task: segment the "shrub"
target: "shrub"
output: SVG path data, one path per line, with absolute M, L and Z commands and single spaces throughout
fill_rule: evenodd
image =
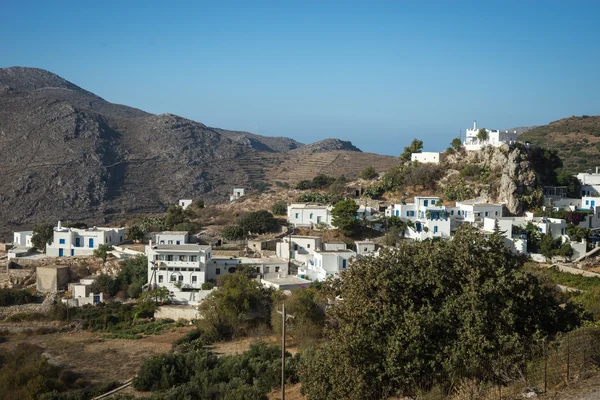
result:
M 272 208 L 272 213 L 275 215 L 286 215 L 287 213 L 287 204 L 283 201 L 277 201 L 273 207 Z
M 372 167 L 367 167 L 360 172 L 359 177 L 360 178 L 366 180 L 370 180 L 374 179 L 378 177 L 378 174 L 376 170 Z
M 221 235 L 224 239 L 229 240 L 239 240 L 243 238 L 244 232 L 240 226 L 235 225 L 231 225 L 226 227 L 221 231 Z
M 10 289 L 0 289 L 0 306 L 4 307 L 6 306 L 19 305 L 31 303 L 36 301 L 37 297 L 31 294 L 30 290 L 22 289 Z

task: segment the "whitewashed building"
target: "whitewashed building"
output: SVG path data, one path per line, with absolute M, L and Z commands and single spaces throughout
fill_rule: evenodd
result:
M 527 254 L 527 236 L 513 233 L 514 222 L 512 218 L 501 218 L 485 217 L 483 220 L 483 232 L 489 234 L 493 233 L 497 222 L 500 230 L 500 234 L 504 237 L 504 245 L 508 248 L 515 254 Z
M 367 240 L 363 241 L 355 241 L 357 256 L 362 257 L 367 256 L 371 256 L 376 255 L 376 250 L 377 248 L 375 243 L 371 241 Z
M 519 135 L 516 131 L 505 131 L 485 129 L 487 133 L 488 139 L 483 141 L 478 139 L 479 130 L 477 127 L 477 122 L 474 120 L 473 129 L 467 128 L 465 132 L 465 140 L 464 145 L 467 150 L 480 150 L 486 146 L 491 146 L 498 147 L 505 144 L 510 144 L 515 143 Z
M 308 203 L 297 203 L 288 205 L 287 212 L 288 222 L 295 227 L 305 227 L 312 228 L 323 225 L 328 228 L 333 228 L 332 223 L 332 216 L 331 212 L 333 207 L 329 205 L 314 204 Z
M 596 167 L 595 173 L 590 172 L 582 173 L 577 174 L 577 178 L 580 182 L 581 188 L 581 197 L 596 197 L 600 195 L 600 167 Z
M 411 156 L 411 162 L 429 163 L 433 163 L 437 164 L 440 162 L 441 154 L 442 153 L 436 152 L 423 152 L 419 153 L 412 153 Z
M 94 227 L 85 229 L 69 228 L 63 228 L 60 221 L 54 229 L 53 239 L 51 243 L 46 246 L 46 254 L 53 257 L 72 256 L 88 256 L 93 255 L 93 251 L 103 244 L 108 245 L 118 245 L 124 241 L 125 232 L 125 228 L 99 227 Z
M 490 218 L 503 217 L 503 205 L 483 202 L 481 198 L 473 199 L 457 202 L 455 207 L 448 207 L 447 210 L 450 215 L 450 218 L 454 220 L 458 224 L 465 222 L 483 224 L 483 218 L 489 217 Z
M 211 246 L 194 244 L 156 244 L 151 241 L 145 248 L 145 253 L 148 259 L 148 284 L 152 287 L 164 287 L 173 293 L 175 302 L 195 304 L 204 298 L 207 293 L 200 293 L 202 284 L 208 281 L 214 274 L 214 268 L 211 262 Z
M 314 252 L 314 257 L 313 262 L 304 267 L 298 268 L 298 275 L 300 278 L 307 279 L 314 281 L 323 281 L 330 276 L 337 276 L 339 272 L 346 269 L 349 265 L 352 258 L 356 257 L 356 253 L 351 250 L 333 250 L 329 251 L 323 250 L 318 250 Z
M 318 236 L 308 236 L 292 235 L 283 238 L 282 241 L 276 244 L 276 256 L 282 259 L 291 259 L 298 263 L 306 265 L 313 260 L 315 250 L 321 250 L 322 246 L 322 238 Z
M 231 194 L 230 197 L 230 201 L 234 201 L 244 196 L 245 192 L 245 189 L 243 188 L 233 188 L 232 196 Z
M 451 222 L 448 214 L 440 198 L 419 196 L 414 198 L 414 203 L 402 204 L 395 204 L 387 208 L 385 212 L 388 217 L 395 216 L 408 223 L 409 227 L 405 231 L 405 236 L 410 239 L 417 240 L 422 240 L 430 238 L 448 238 L 451 234 Z
M 32 242 L 31 244 L 31 239 L 33 235 L 33 231 L 21 231 L 19 232 L 14 232 L 13 235 L 13 245 L 19 247 L 33 247 Z
M 184 231 L 166 231 L 155 234 L 154 238 L 154 242 L 158 244 L 178 245 L 185 244 L 189 242 L 189 236 L 188 232 Z
M 180 199 L 178 203 L 179 206 L 185 210 L 186 209 L 193 203 L 193 200 L 191 199 Z

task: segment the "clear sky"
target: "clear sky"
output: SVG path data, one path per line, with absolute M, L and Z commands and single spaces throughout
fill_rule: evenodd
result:
M 600 115 L 600 1 L 491 1 L 463 2 L 459 1 L 421 2 L 395 1 L 280 1 L 267 2 L 187 1 L 16 1 L 0 0 L 0 67 L 20 65 L 47 69 L 111 102 L 126 104 L 154 113 L 173 113 L 217 127 L 275 136 L 288 136 L 305 143 L 333 137 L 349 140 L 364 150 L 397 156 L 415 136 L 425 141 L 425 150 L 441 150 L 476 118 L 480 127 L 499 128 L 544 124 L 571 115 Z

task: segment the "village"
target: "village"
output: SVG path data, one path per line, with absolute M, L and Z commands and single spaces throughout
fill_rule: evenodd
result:
M 91 289 L 96 278 L 103 273 L 118 273 L 117 268 L 107 272 L 106 267 L 72 282 L 68 266 L 50 260 L 95 258 L 100 254 L 103 261 L 145 257 L 147 265 L 147 278 L 142 291 L 162 289 L 168 292 L 171 305 L 163 307 L 165 317 L 176 316 L 192 320 L 198 318 L 198 306 L 218 286 L 219 278 L 243 269 L 249 272 L 261 285 L 288 293 L 337 276 L 357 260 L 367 257 L 377 257 L 382 249 L 395 247 L 381 238 L 394 234 L 401 241 L 451 240 L 454 233 L 463 224 L 474 226 L 484 235 L 499 233 L 504 237 L 505 246 L 515 254 L 543 263 L 549 262 L 558 263 L 572 269 L 587 258 L 597 255 L 600 250 L 600 170 L 579 172 L 576 177 L 580 185 L 580 197 L 567 197 L 568 189 L 562 186 L 545 186 L 541 210 L 527 211 L 520 215 L 509 215 L 505 204 L 488 202 L 485 197 L 470 198 L 450 203 L 437 196 L 415 194 L 411 202 L 386 203 L 365 199 L 359 189 L 348 186 L 350 204 L 356 204 L 351 218 L 369 229 L 369 235 L 354 234 L 352 242 L 336 239 L 326 233 L 336 230 L 336 203 L 289 201 L 285 206 L 285 221 L 278 232 L 262 235 L 244 231 L 237 240 L 218 239 L 210 243 L 189 231 L 175 230 L 148 233 L 134 242 L 127 227 L 88 227 L 64 226 L 57 220 L 44 252 L 38 252 L 33 244 L 34 231 L 14 232 L 12 243 L 3 243 L 7 261 L 6 272 L 14 271 L 18 274 L 21 268 L 38 265 L 36 273 L 36 289 L 41 292 L 62 293 L 62 301 L 74 307 L 105 302 L 105 293 L 96 293 Z M 514 132 L 480 129 L 475 122 L 472 129 L 467 129 L 461 147 L 468 152 L 480 152 L 487 148 L 507 147 L 516 143 L 518 135 Z M 416 152 L 411 154 L 410 164 L 439 164 L 445 153 Z M 233 188 L 229 201 L 234 204 L 247 198 L 246 188 Z M 174 206 L 184 211 L 196 202 L 192 199 L 182 199 Z M 530 241 L 537 234 L 548 243 Z

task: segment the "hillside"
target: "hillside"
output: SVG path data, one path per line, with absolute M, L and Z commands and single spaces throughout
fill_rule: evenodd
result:
M 565 169 L 573 173 L 581 172 L 600 165 L 600 116 L 587 116 L 577 117 L 573 116 L 552 122 L 548 125 L 537 127 L 523 134 L 519 139 L 522 142 L 528 141 L 533 144 L 556 150 L 563 161 Z
M 308 146 L 289 138 L 264 136 L 215 128 L 171 114 L 154 115 L 135 108 L 111 103 L 48 71 L 32 68 L 12 67 L 0 70 L 0 145 L 4 152 L 0 165 L 4 178 L 0 184 L 1 223 L 0 233 L 4 234 L 13 229 L 28 228 L 42 222 L 54 222 L 59 219 L 101 224 L 139 214 L 161 212 L 180 198 L 202 198 L 211 203 L 225 202 L 233 186 L 251 187 L 259 182 L 272 183 L 283 180 L 295 185 L 294 179 L 309 179 L 320 172 L 353 177 L 363 168 L 372 165 L 381 171 L 396 162 L 397 158 L 361 152 L 349 142 L 331 139 Z M 286 164 L 286 172 L 281 172 Z

